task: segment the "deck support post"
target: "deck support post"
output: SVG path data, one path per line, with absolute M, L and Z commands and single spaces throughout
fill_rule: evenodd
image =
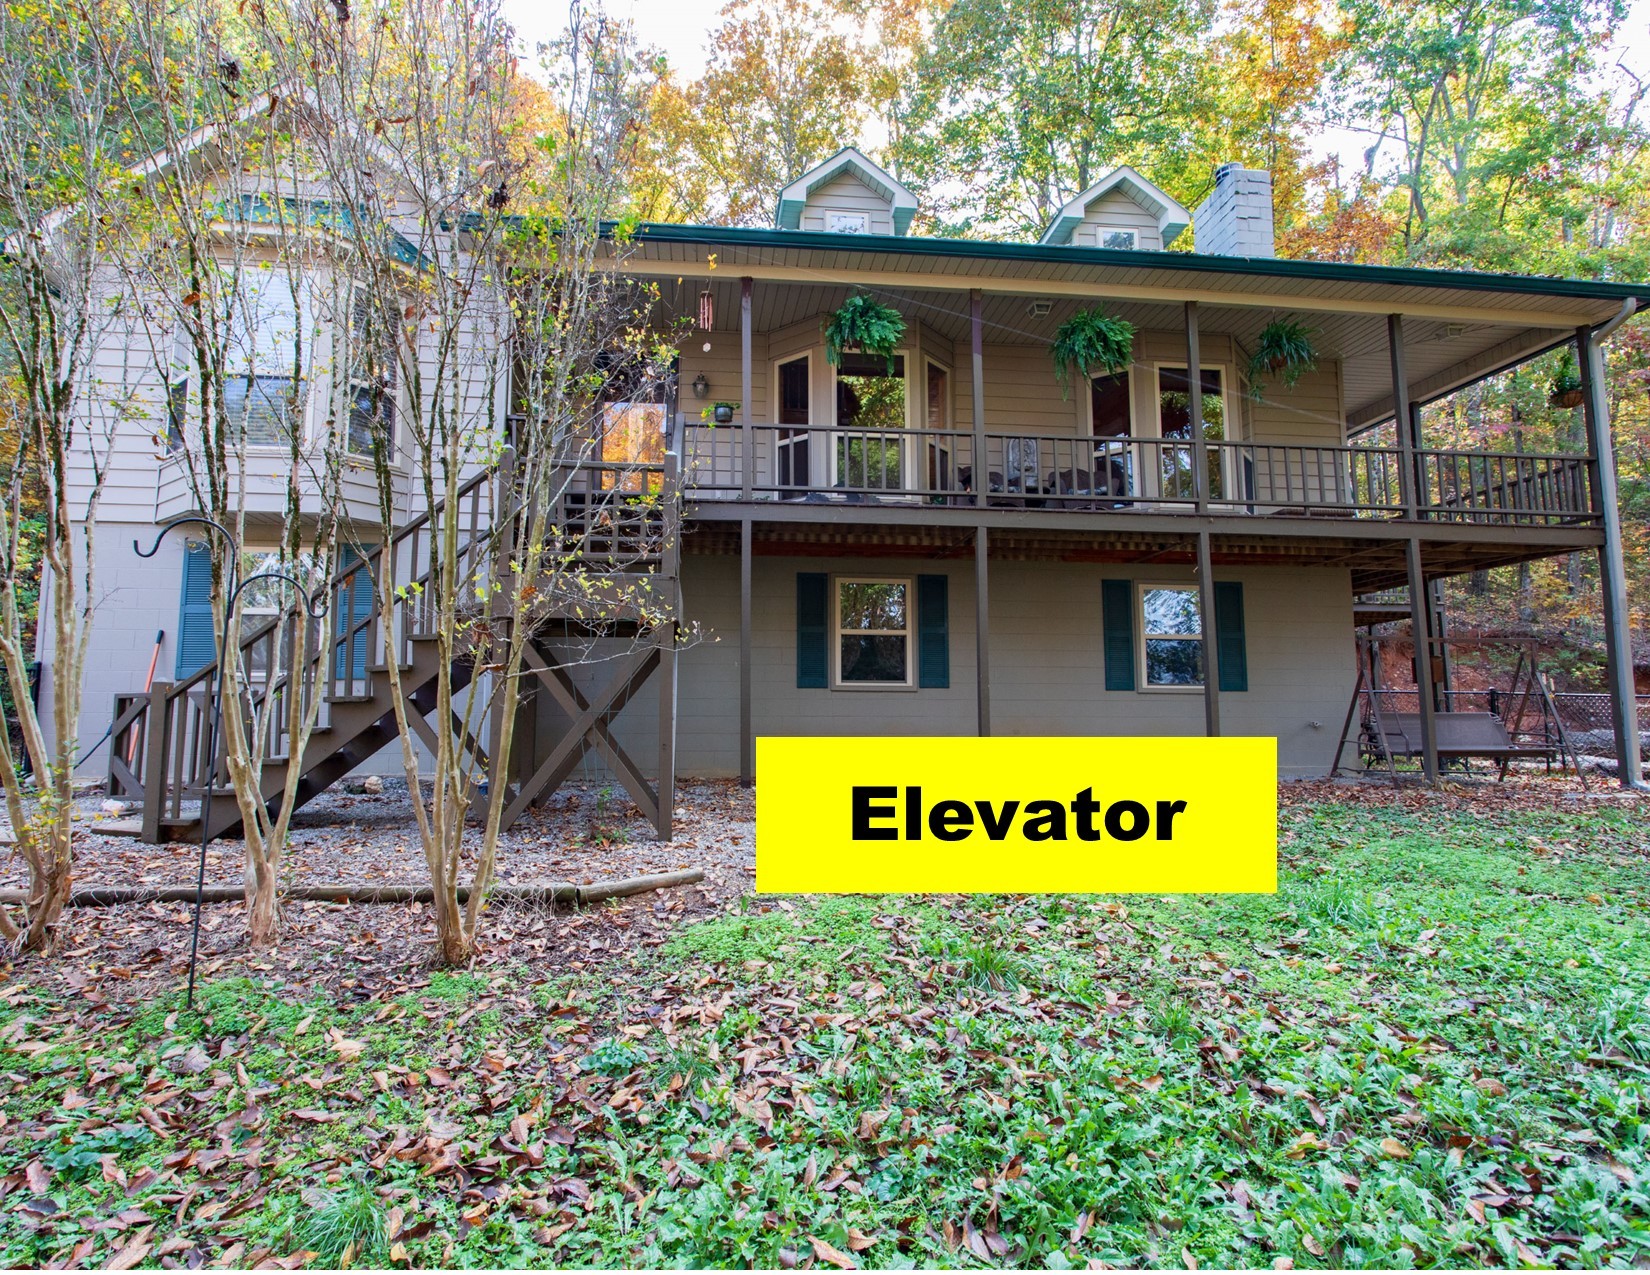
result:
M 752 577 L 753 535 L 752 520 L 747 517 L 741 520 L 740 585 L 739 707 L 740 757 L 740 784 L 750 788 L 754 782 L 754 748 L 752 702 Z
M 1395 440 L 1400 453 L 1400 489 L 1405 519 L 1415 521 L 1422 498 L 1422 484 L 1417 462 L 1418 430 L 1418 416 L 1412 415 L 1404 347 L 1402 315 L 1389 313 L 1387 320 L 1393 403 L 1393 415 Z
M 1218 653 L 1215 619 L 1215 596 L 1212 562 L 1211 534 L 1205 530 L 1199 532 L 1197 538 L 1197 562 L 1204 669 L 1205 734 L 1209 737 L 1220 737 L 1219 684 Z
M 1587 326 L 1577 328 L 1578 367 L 1584 394 L 1584 416 L 1594 468 L 1593 501 L 1606 537 L 1598 552 L 1605 629 L 1607 666 L 1612 705 L 1612 723 L 1618 758 L 1618 776 L 1622 787 L 1641 788 L 1644 784 L 1640 747 L 1617 477 L 1608 411 L 1607 385 L 1602 345 Z
M 983 738 L 991 735 L 990 699 L 989 584 L 989 530 L 983 525 L 975 529 L 975 591 L 977 666 L 977 735 Z
M 1211 493 L 1207 445 L 1203 425 L 1200 341 L 1197 301 L 1187 301 L 1184 307 L 1187 356 L 1188 402 L 1188 427 L 1191 437 L 1193 477 L 1193 491 L 1197 512 L 1206 513 Z M 1205 616 L 1211 616 L 1213 612 L 1206 609 Z M 1217 734 L 1217 730 L 1211 729 L 1209 734 Z
M 973 453 L 971 469 L 974 503 L 978 507 L 986 507 L 989 485 L 989 464 L 986 452 L 983 359 L 983 344 L 982 291 L 976 288 L 970 291 L 970 327 Z
M 741 478 L 741 498 L 746 501 L 752 500 L 756 469 L 756 450 L 752 422 L 751 404 L 753 389 L 752 329 L 752 278 L 742 277 L 740 283 L 741 386 L 740 412 L 742 465 Z
M 162 821 L 165 816 L 167 787 L 166 774 L 171 741 L 169 726 L 168 704 L 173 684 L 167 681 L 154 681 L 149 688 L 144 730 L 144 767 L 140 838 L 146 844 L 159 844 L 162 840 Z
M 1422 745 L 1423 771 L 1428 784 L 1436 784 L 1439 776 L 1431 652 L 1432 644 L 1426 582 L 1424 577 L 1420 541 L 1411 535 L 1406 541 L 1406 560 L 1411 609 L 1411 618 L 1415 655 L 1415 670 Z
M 660 840 L 669 840 L 673 834 L 678 659 L 677 636 L 682 617 L 682 591 L 680 585 L 680 461 L 678 453 L 673 450 L 666 453 L 662 493 L 665 512 L 659 573 L 669 594 L 665 601 L 668 614 L 658 633 L 660 688 L 658 728 L 657 785 L 659 818 L 656 828 Z

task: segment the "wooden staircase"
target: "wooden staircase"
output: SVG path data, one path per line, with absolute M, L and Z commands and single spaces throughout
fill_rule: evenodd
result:
M 441 660 L 428 599 L 437 545 L 456 519 L 465 596 L 476 596 L 511 567 L 522 519 L 512 491 L 513 469 L 507 464 L 467 479 L 453 501 L 415 519 L 332 575 L 326 621 L 314 621 L 297 605 L 242 634 L 239 651 L 252 722 L 263 745 L 261 792 L 273 811 L 283 797 L 291 754 L 284 727 L 291 696 L 322 697 L 318 721 L 301 752 L 295 802 L 301 807 L 398 739 L 397 717 L 388 659 L 396 658 L 409 724 L 433 754 L 440 726 L 427 720 L 437 707 Z M 613 739 L 609 724 L 644 679 L 659 672 L 662 704 L 674 704 L 679 554 L 678 481 L 675 457 L 659 465 L 612 465 L 573 459 L 558 473 L 548 560 L 570 563 L 573 588 L 545 591 L 523 676 L 571 707 L 572 732 L 548 750 L 556 763 L 501 778 L 508 786 L 506 827 L 560 784 L 582 756 L 593 751 L 608 765 L 664 837 L 671 835 L 674 717 L 661 717 L 656 785 Z M 198 838 L 208 762 L 206 752 L 218 670 L 214 661 L 177 683 L 157 682 L 147 692 L 116 695 L 110 745 L 109 794 L 142 802 L 137 835 L 149 842 Z M 611 686 L 587 698 L 558 663 L 558 639 L 599 633 L 630 634 L 636 644 Z M 206 816 L 209 838 L 238 834 L 242 814 L 229 786 L 221 740 L 213 798 Z M 476 774 L 497 783 L 486 745 L 455 720 L 448 724 Z M 477 660 L 463 651 L 450 661 L 454 696 L 472 687 Z M 391 632 L 385 634 L 375 586 L 387 574 L 398 586 Z M 666 622 L 642 624 L 637 596 L 665 598 Z M 291 663 L 301 625 L 310 655 L 295 676 Z M 494 724 L 493 712 L 478 712 L 483 737 Z

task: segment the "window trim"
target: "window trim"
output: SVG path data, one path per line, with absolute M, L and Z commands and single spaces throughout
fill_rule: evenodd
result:
M 916 691 L 917 685 L 916 576 L 868 575 L 857 573 L 834 573 L 830 576 L 831 604 L 829 632 L 830 650 L 829 681 L 831 690 L 885 692 Z M 843 634 L 840 587 L 845 584 L 900 584 L 906 589 L 906 627 L 901 630 L 852 630 L 855 634 L 905 637 L 906 676 L 904 682 L 844 682 L 841 671 Z
M 867 235 L 871 232 L 869 212 L 838 209 L 828 209 L 824 211 L 826 233 L 832 234 L 855 235 Z M 853 229 L 846 229 L 833 223 L 839 219 L 846 220 L 858 220 Z
M 1137 693 L 1205 694 L 1211 670 L 1208 618 L 1203 615 L 1200 585 L 1194 582 L 1159 580 L 1135 580 L 1134 591 L 1133 623 L 1137 642 L 1136 658 Z M 1198 643 L 1202 647 L 1203 681 L 1197 684 L 1177 685 L 1151 683 L 1149 677 L 1147 642 L 1149 636 L 1156 639 Z M 1148 635 L 1145 624 L 1144 602 L 1146 593 L 1155 590 L 1171 590 L 1190 593 L 1197 605 L 1201 631 L 1196 639 L 1186 635 L 1162 634 Z

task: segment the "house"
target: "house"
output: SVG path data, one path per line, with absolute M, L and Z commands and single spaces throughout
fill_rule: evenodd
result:
M 1137 172 L 1121 167 L 1069 201 L 1035 245 L 911 235 L 916 199 L 889 173 L 847 148 L 783 190 L 772 229 L 646 224 L 611 267 L 657 284 L 663 319 L 688 326 L 674 383 L 658 403 L 613 403 L 602 459 L 656 463 L 681 496 L 680 532 L 648 568 L 678 579 L 683 613 L 715 639 L 641 656 L 618 672 L 598 665 L 545 674 L 518 757 L 518 812 L 582 763 L 611 769 L 667 827 L 672 775 L 754 778 L 754 738 L 763 735 L 1239 735 L 1276 737 L 1282 775 L 1326 774 L 1357 677 L 1354 610 L 1358 597 L 1401 586 L 1416 631 L 1440 654 L 1431 582 L 1474 570 L 1584 550 L 1601 561 L 1618 740 L 1636 739 L 1620 540 L 1600 344 L 1650 296 L 1645 285 L 1281 260 L 1272 254 L 1269 176 L 1228 164 L 1192 214 Z M 1544 455 L 1437 448 L 1423 434 L 1420 406 L 1569 342 L 1578 346 L 1587 407 L 1588 454 Z M 123 525 L 107 532 L 103 569 L 120 581 L 115 619 L 99 619 L 96 694 L 119 697 L 112 767 L 125 790 L 154 792 L 161 780 L 121 761 L 147 710 L 141 684 L 154 629 L 188 628 L 190 578 L 184 564 L 122 561 Z M 1126 365 L 1060 376 L 1049 350 L 1062 325 L 1083 312 L 1126 321 L 1135 331 Z M 828 350 L 827 321 L 856 294 L 898 310 L 905 334 L 888 357 Z M 1309 329 L 1316 357 L 1294 380 L 1251 368 L 1259 339 L 1280 318 Z M 164 471 L 133 469 L 123 517 L 150 530 L 168 512 Z M 316 760 L 320 779 L 366 764 L 383 737 L 363 728 L 357 744 Z M 1425 765 L 1436 774 L 1434 660 L 1420 660 Z M 369 673 L 362 720 L 388 711 Z M 1637 781 L 1637 749 L 1627 749 L 1624 781 Z M 164 730 L 144 745 L 166 758 Z

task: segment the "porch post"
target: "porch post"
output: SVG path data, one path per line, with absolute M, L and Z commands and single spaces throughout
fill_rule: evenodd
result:
M 1418 480 L 1415 423 L 1411 415 L 1406 364 L 1403 346 L 1403 323 L 1401 314 L 1388 314 L 1388 333 L 1393 402 L 1394 431 L 1400 455 L 1400 489 L 1405 518 L 1411 520 L 1417 518 L 1417 508 L 1421 501 L 1421 485 Z
M 1417 695 L 1421 727 L 1424 775 L 1428 783 L 1436 783 L 1439 776 L 1436 737 L 1435 705 L 1432 680 L 1430 623 L 1428 613 L 1426 585 L 1422 565 L 1420 540 L 1411 535 L 1406 542 L 1406 558 L 1411 607 L 1411 618 L 1416 660 Z
M 972 392 L 973 460 L 971 471 L 973 478 L 974 502 L 977 507 L 986 506 L 989 481 L 988 459 L 986 454 L 983 361 L 982 293 L 978 288 L 970 291 L 970 324 Z
M 1595 468 L 1594 507 L 1604 525 L 1605 541 L 1598 551 L 1606 640 L 1607 667 L 1612 703 L 1612 720 L 1619 762 L 1618 776 L 1623 787 L 1638 788 L 1645 786 L 1640 749 L 1616 468 L 1610 428 L 1603 349 L 1588 327 L 1577 328 L 1578 366 L 1584 389 L 1584 416 Z
M 975 590 L 977 665 L 977 735 L 987 737 L 991 735 L 990 714 L 989 605 L 988 594 L 989 572 L 989 530 L 983 525 L 975 529 Z
M 1193 492 L 1198 513 L 1206 512 L 1210 495 L 1207 445 L 1203 428 L 1200 343 L 1197 306 L 1196 301 L 1187 301 L 1184 306 L 1187 353 L 1188 403 L 1193 472 Z M 1205 547 L 1206 537 L 1200 540 L 1200 550 Z M 1204 616 L 1212 616 L 1212 611 L 1205 607 Z M 1219 730 L 1211 728 L 1209 734 L 1217 734 Z
M 1211 534 L 1207 530 L 1198 532 L 1197 542 L 1199 593 L 1204 669 L 1204 700 L 1207 737 L 1220 736 L 1218 655 L 1215 619 L 1215 594 L 1212 567 Z
M 748 501 L 752 498 L 756 468 L 756 456 L 751 407 L 753 378 L 752 357 L 752 279 L 744 276 L 741 280 L 740 322 L 741 342 L 741 424 L 742 465 L 741 498 Z
M 661 839 L 669 839 L 673 831 L 678 663 L 677 634 L 682 615 L 683 600 L 679 577 L 680 565 L 680 528 L 679 507 L 680 473 L 678 452 L 671 450 L 666 453 L 662 487 L 664 502 L 664 541 L 659 571 L 670 594 L 667 600 L 669 616 L 660 634 L 658 754 L 657 758 L 658 832 Z
M 754 741 L 752 727 L 752 520 L 747 517 L 741 520 L 740 597 L 740 654 L 739 659 L 740 781 L 742 786 L 751 787 L 754 781 Z

